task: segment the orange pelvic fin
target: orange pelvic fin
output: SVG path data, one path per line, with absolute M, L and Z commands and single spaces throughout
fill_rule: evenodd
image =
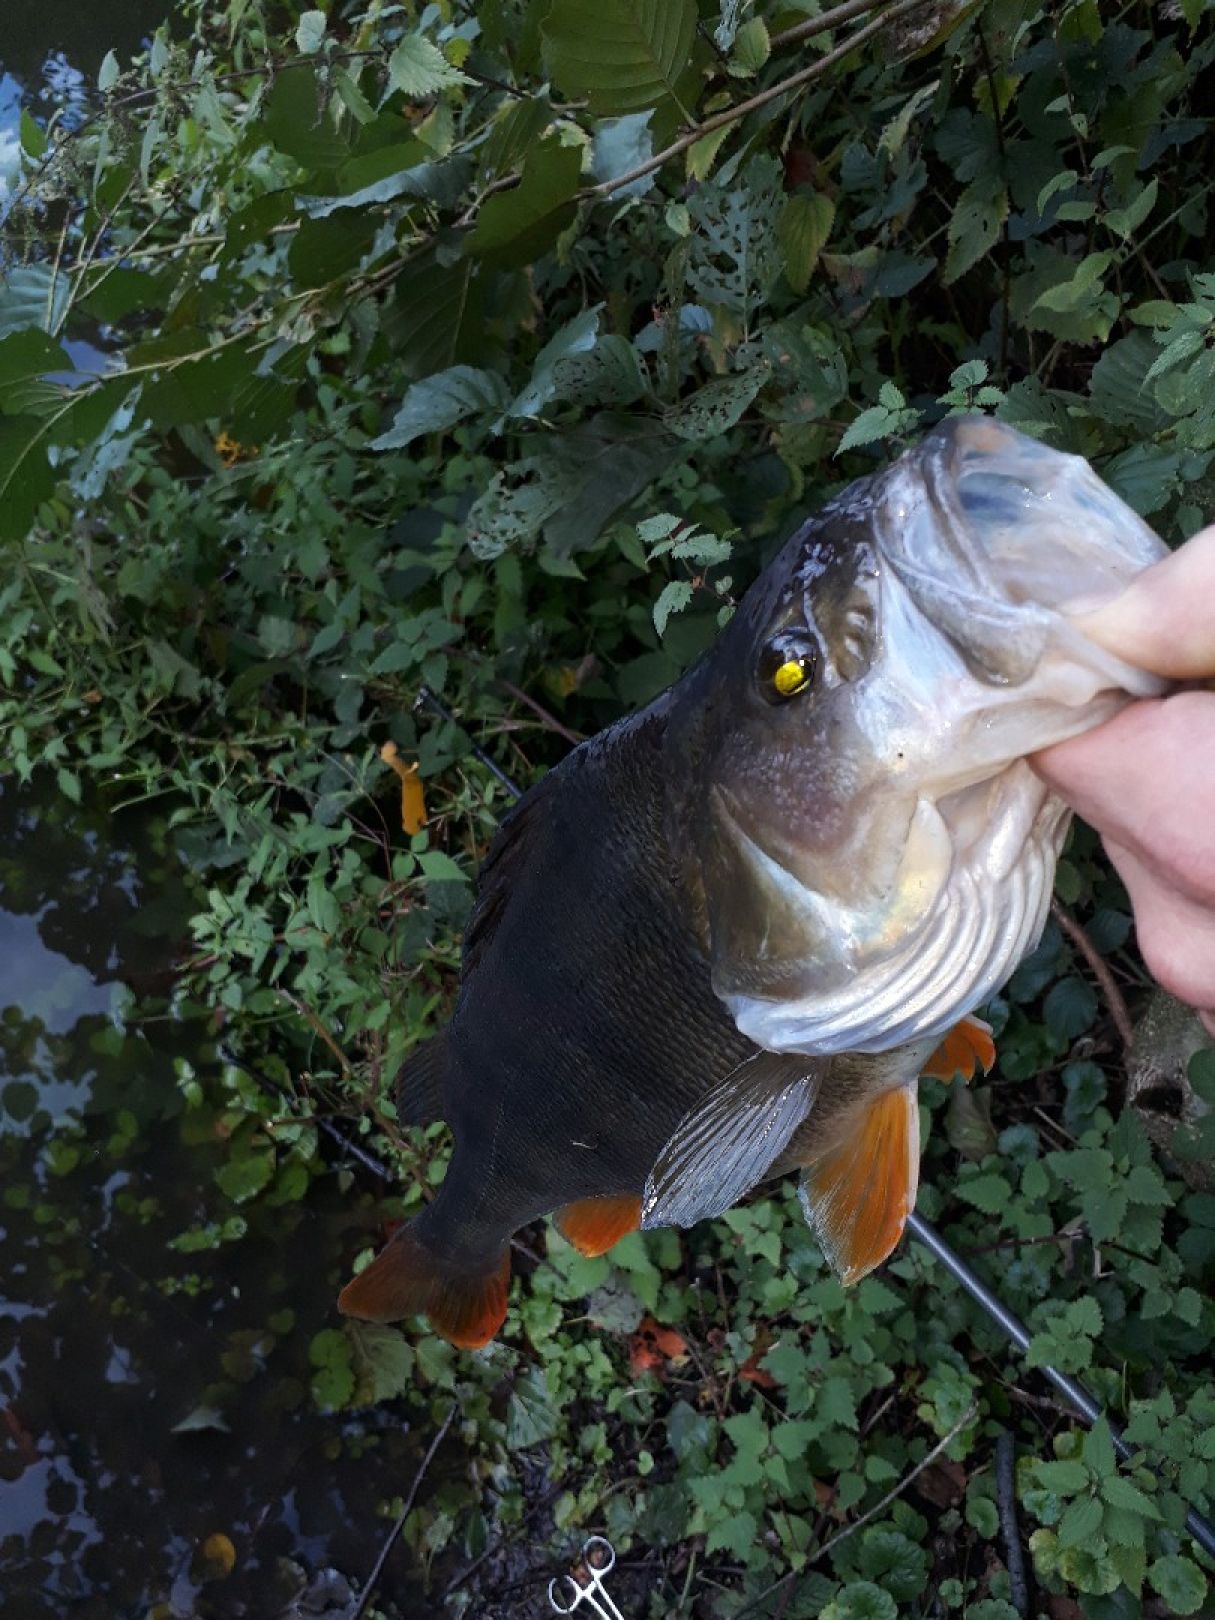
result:
M 629 1232 L 637 1229 L 640 1223 L 641 1199 L 633 1194 L 585 1199 L 565 1205 L 554 1213 L 554 1222 L 563 1236 L 585 1256 L 594 1257 L 603 1254 Z
M 830 1263 L 845 1284 L 855 1283 L 886 1259 L 898 1243 L 915 1201 L 919 1166 L 919 1121 L 915 1082 L 885 1091 L 855 1113 L 847 1137 L 804 1169 L 801 1187 L 802 1205 Z
M 371 1321 L 389 1322 L 424 1313 L 437 1333 L 462 1349 L 482 1348 L 497 1333 L 506 1315 L 510 1273 L 509 1250 L 505 1248 L 487 1268 L 473 1271 L 448 1266 L 416 1237 L 408 1225 L 397 1232 L 379 1255 L 342 1290 L 337 1305 L 344 1314 Z
M 949 1082 L 959 1073 L 964 1081 L 969 1081 L 980 1066 L 984 1073 L 989 1072 L 995 1061 L 996 1051 L 991 1028 L 986 1022 L 971 1015 L 965 1017 L 951 1029 L 923 1066 L 922 1073 L 927 1076 Z

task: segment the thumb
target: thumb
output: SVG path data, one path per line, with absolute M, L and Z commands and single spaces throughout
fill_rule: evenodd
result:
M 1141 572 L 1120 595 L 1099 607 L 1069 615 L 1076 627 L 1094 642 L 1140 668 L 1170 679 L 1199 680 L 1215 678 L 1215 524 L 1201 531 L 1167 557 Z

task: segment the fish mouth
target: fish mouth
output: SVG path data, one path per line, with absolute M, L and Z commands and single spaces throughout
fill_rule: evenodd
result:
M 914 1041 L 939 1039 L 962 1017 L 989 999 L 1040 937 L 1049 908 L 1056 860 L 1070 816 L 1067 806 L 1048 791 L 1021 760 L 994 779 L 935 803 L 918 800 L 899 871 L 911 885 L 912 903 L 923 898 L 922 882 L 934 891 L 912 927 L 906 927 L 908 907 L 888 904 L 861 916 L 815 894 L 785 869 L 786 881 L 800 889 L 808 917 L 819 932 L 819 960 L 833 964 L 800 994 L 778 1000 L 718 988 L 741 1032 L 766 1049 L 829 1055 L 847 1052 L 881 1053 Z
M 1061 453 L 993 419 L 962 416 L 942 423 L 886 473 L 874 515 L 878 551 L 919 610 L 962 656 L 970 673 L 989 686 L 1017 687 L 1042 673 L 1044 660 L 1055 654 L 1087 671 L 1091 691 L 1115 686 L 1134 696 L 1159 696 L 1165 684 L 1081 636 L 1066 617 L 1069 604 L 1115 596 L 1142 569 L 1168 554 L 1160 538 L 1107 487 L 1082 457 Z M 1080 700 L 1074 688 L 1065 701 Z

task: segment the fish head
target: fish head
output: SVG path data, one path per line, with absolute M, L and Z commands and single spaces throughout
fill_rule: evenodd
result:
M 745 1034 L 766 1048 L 814 1053 L 875 1052 L 939 1036 L 993 993 L 1042 933 L 1068 810 L 1032 773 L 1025 756 L 1102 722 L 1132 697 L 1159 694 L 1165 684 L 1086 640 L 1067 612 L 1113 594 L 1167 549 L 1077 456 L 1063 455 L 991 419 L 965 416 L 947 421 L 885 471 L 853 484 L 793 536 L 756 582 L 703 666 L 673 702 L 671 728 L 685 783 L 677 830 L 693 862 L 714 987 Z

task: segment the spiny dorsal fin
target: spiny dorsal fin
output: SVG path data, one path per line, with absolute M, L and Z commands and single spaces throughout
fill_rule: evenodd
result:
M 404 1125 L 424 1126 L 445 1118 L 442 1089 L 447 1060 L 445 1030 L 419 1045 L 406 1059 L 398 1073 L 395 1089 L 395 1100 L 399 1119 Z
M 642 1228 L 689 1225 L 722 1214 L 763 1178 L 809 1112 L 818 1087 L 821 1065 L 805 1055 L 758 1052 L 717 1083 L 697 1107 L 686 1114 L 660 1154 L 648 1179 L 642 1201 Z
M 920 1150 L 917 1087 L 914 1082 L 884 1091 L 849 1114 L 836 1145 L 806 1166 L 799 1191 L 804 1212 L 832 1266 L 844 1284 L 853 1284 L 886 1259 L 899 1241 L 917 1194 Z

